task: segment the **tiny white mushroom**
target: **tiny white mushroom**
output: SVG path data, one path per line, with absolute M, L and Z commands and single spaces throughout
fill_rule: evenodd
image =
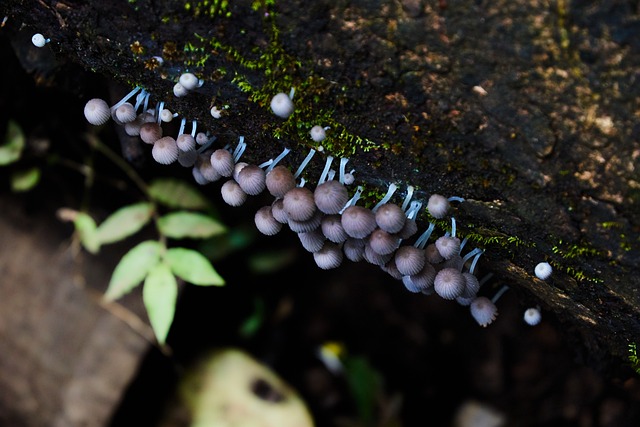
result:
M 537 264 L 534 271 L 537 278 L 544 280 L 548 279 L 551 276 L 552 272 L 552 268 L 550 264 L 546 262 L 542 262 L 538 264 Z
M 35 46 L 40 48 L 45 46 L 48 42 L 49 44 L 50 40 L 49 38 L 45 38 L 42 34 L 38 33 L 37 33 L 32 36 L 32 42 Z
M 541 320 L 541 313 L 539 309 L 537 308 L 532 308 L 534 307 L 526 309 L 523 316 L 524 321 L 529 325 L 533 326 L 539 324 Z

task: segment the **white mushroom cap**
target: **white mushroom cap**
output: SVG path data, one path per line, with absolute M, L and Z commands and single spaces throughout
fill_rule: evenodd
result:
M 320 125 L 316 125 L 311 128 L 310 133 L 311 139 L 315 142 L 320 142 L 326 138 L 326 133 L 325 129 L 321 126 Z
M 294 110 L 294 105 L 291 99 L 288 94 L 282 93 L 277 93 L 272 99 L 270 105 L 273 112 L 276 116 L 287 119 L 293 112 Z
M 524 321 L 529 325 L 533 326 L 539 324 L 541 321 L 541 313 L 539 309 L 537 308 L 532 308 L 534 307 L 526 309 L 523 316 Z
M 551 275 L 553 270 L 550 264 L 546 262 L 542 262 L 538 264 L 537 264 L 534 271 L 536 276 L 537 277 L 542 280 L 544 280 L 548 279 Z
M 437 219 L 444 218 L 448 212 L 450 207 L 450 204 L 447 198 L 441 195 L 435 194 L 432 194 L 428 200 L 427 209 L 432 216 Z
M 152 155 L 155 161 L 161 164 L 167 165 L 172 163 L 176 161 L 178 157 L 178 153 L 179 151 L 175 139 L 169 136 L 167 136 L 157 140 L 153 145 L 152 151 Z
M 465 281 L 461 272 L 453 268 L 444 268 L 438 272 L 434 280 L 434 289 L 437 294 L 443 298 L 448 300 L 452 300 L 462 295 L 465 288 Z
M 95 98 L 88 101 L 85 105 L 84 109 L 84 113 L 85 117 L 90 124 L 97 125 L 101 125 L 106 123 L 111 117 L 110 107 L 105 100 L 99 98 Z
M 270 205 L 260 207 L 256 213 L 254 219 L 257 228 L 262 234 L 270 236 L 277 234 L 281 230 L 283 225 L 275 219 L 272 213 L 272 209 Z
M 188 91 L 190 91 L 202 86 L 204 82 L 203 80 L 199 79 L 192 73 L 184 73 L 179 77 L 179 82 L 182 87 Z
M 470 305 L 470 311 L 472 316 L 480 326 L 485 327 L 494 321 L 498 314 L 497 308 L 493 302 L 489 299 L 483 296 L 475 298 Z

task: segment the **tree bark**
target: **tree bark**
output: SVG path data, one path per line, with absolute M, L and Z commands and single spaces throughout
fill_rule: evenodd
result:
M 248 143 L 246 161 L 263 162 L 290 147 L 289 165 L 298 165 L 310 149 L 318 147 L 307 135 L 312 124 L 330 126 L 323 154 L 348 158 L 359 184 L 365 186 L 365 203 L 376 203 L 392 182 L 401 187 L 395 200 L 401 203 L 409 185 L 417 188 L 415 198 L 425 201 L 433 193 L 465 198 L 454 211 L 460 234 L 485 250 L 481 266 L 506 283 L 526 302 L 554 313 L 576 337 L 577 350 L 603 367 L 625 364 L 629 345 L 640 340 L 639 246 L 640 198 L 638 105 L 640 57 L 638 6 L 632 2 L 505 1 L 381 1 L 251 2 L 97 1 L 3 0 L 0 15 L 8 17 L 2 32 L 19 41 L 39 32 L 52 39 L 44 49 L 27 48 L 34 54 L 52 50 L 58 61 L 70 62 L 131 87 L 139 84 L 151 93 L 152 103 L 159 102 L 217 136 L 218 142 L 234 144 L 242 134 Z M 287 120 L 276 118 L 269 109 L 270 96 L 295 88 L 296 112 Z M 205 81 L 204 86 L 183 98 L 176 98 L 171 91 L 180 73 L 191 70 Z M 536 264 L 547 260 L 555 270 L 548 281 L 537 280 L 533 273 Z M 325 164 L 315 158 L 305 176 L 317 177 Z M 214 119 L 208 112 L 213 105 L 223 110 L 221 119 Z M 79 90 L 79 95 L 87 99 L 100 95 Z M 426 227 L 429 217 L 421 212 L 419 222 Z M 450 226 L 440 220 L 438 227 L 442 232 Z

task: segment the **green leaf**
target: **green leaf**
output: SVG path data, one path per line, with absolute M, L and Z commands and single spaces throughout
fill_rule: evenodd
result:
M 81 243 L 89 253 L 96 254 L 99 250 L 100 246 L 100 242 L 96 234 L 96 224 L 92 217 L 83 212 L 76 212 L 73 220 L 75 228 Z
M 23 192 L 27 191 L 31 189 L 38 183 L 40 179 L 41 173 L 40 169 L 36 167 L 33 167 L 28 169 L 15 171 L 12 175 L 11 180 L 11 185 L 12 191 L 17 192 Z
M 172 248 L 167 251 L 166 258 L 174 274 L 187 282 L 197 285 L 206 286 L 214 285 L 221 286 L 225 284 L 224 280 L 215 270 L 207 258 L 198 252 L 194 250 L 183 248 Z
M 163 246 L 160 242 L 150 240 L 142 242 L 127 252 L 117 265 L 113 273 L 107 290 L 104 297 L 108 300 L 114 300 L 128 293 L 136 286 L 143 281 L 151 269 L 160 263 L 160 258 Z
M 23 132 L 19 125 L 14 120 L 9 120 L 7 131 L 4 142 L 0 147 L 0 166 L 7 165 L 16 162 L 20 158 L 25 145 L 25 137 Z
M 160 178 L 154 180 L 149 187 L 149 193 L 152 199 L 167 206 L 172 208 L 193 209 L 205 209 L 209 207 L 210 203 L 195 187 L 181 180 L 170 178 Z
M 158 222 L 160 232 L 170 238 L 180 239 L 183 238 L 206 238 L 223 233 L 227 230 L 221 223 L 206 215 L 192 212 L 181 211 L 168 214 L 160 218 Z
M 161 263 L 154 266 L 149 272 L 144 282 L 143 289 L 143 300 L 152 328 L 159 343 L 164 344 L 174 317 L 178 291 L 178 287 L 177 282 L 168 265 Z
M 143 202 L 120 208 L 104 220 L 97 229 L 97 234 L 98 238 L 102 244 L 112 243 L 123 239 L 134 234 L 148 223 L 153 212 L 153 204 Z

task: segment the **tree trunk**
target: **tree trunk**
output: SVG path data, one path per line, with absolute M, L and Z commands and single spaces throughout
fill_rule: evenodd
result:
M 640 175 L 636 166 L 640 155 L 638 111 L 640 56 L 638 6 L 632 2 L 505 1 L 325 1 L 305 2 L 237 1 L 187 2 L 134 0 L 130 2 L 3 0 L 0 15 L 9 17 L 1 30 L 31 55 L 54 53 L 60 64 L 72 63 L 131 87 L 139 84 L 151 93 L 152 105 L 163 100 L 168 108 L 217 136 L 217 144 L 235 144 L 241 134 L 249 145 L 243 158 L 258 164 L 276 156 L 286 147 L 292 150 L 286 161 L 295 168 L 316 144 L 307 135 L 313 125 L 329 126 L 321 155 L 315 157 L 305 174 L 311 181 L 322 172 L 325 156 L 348 157 L 358 184 L 364 186 L 364 203 L 375 204 L 393 182 L 401 188 L 393 200 L 401 203 L 409 185 L 417 189 L 414 198 L 425 202 L 432 193 L 465 198 L 454 210 L 460 235 L 485 250 L 481 266 L 513 289 L 523 300 L 555 314 L 573 332 L 581 354 L 603 366 L 625 364 L 629 344 L 640 340 L 640 280 L 639 273 Z M 269 110 L 269 99 L 278 92 L 288 93 L 294 87 L 295 113 L 286 120 L 277 117 Z M 171 91 L 180 74 L 189 70 L 204 80 L 204 85 L 186 97 L 176 98 Z M 533 275 L 535 265 L 546 260 L 555 268 L 551 278 L 543 282 Z M 52 40 L 41 50 L 27 44 L 36 31 Z M 79 87 L 78 93 L 84 100 L 101 95 Z M 223 112 L 218 120 L 209 114 L 213 105 Z M 425 229 L 429 218 L 425 211 L 417 217 Z M 440 234 L 450 227 L 450 222 L 437 221 Z

